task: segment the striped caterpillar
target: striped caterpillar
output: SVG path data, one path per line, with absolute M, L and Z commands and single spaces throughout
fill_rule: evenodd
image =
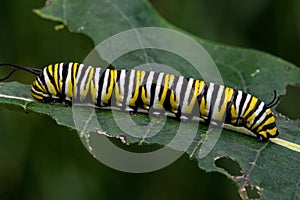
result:
M 1 64 L 0 66 L 8 65 L 15 68 L 9 75 L 1 80 L 4 80 L 11 76 L 16 70 L 21 69 L 37 75 L 36 79 L 32 83 L 31 93 L 34 99 L 43 103 L 57 102 L 71 105 L 72 101 L 81 103 L 86 102 L 91 103 L 99 107 L 111 106 L 135 113 L 140 108 L 147 110 L 155 115 L 160 115 L 167 111 L 173 113 L 179 120 L 188 120 L 194 117 L 199 117 L 207 124 L 213 122 L 218 125 L 223 123 L 246 128 L 256 135 L 259 141 L 266 141 L 270 138 L 277 137 L 279 133 L 275 123 L 275 118 L 273 113 L 270 108 L 278 103 L 279 99 L 275 96 L 273 100 L 267 104 L 263 102 L 256 97 L 239 90 L 216 84 L 164 73 L 160 72 L 136 70 L 127 70 L 105 69 L 71 62 L 69 63 L 59 63 L 48 66 L 42 69 L 37 69 L 22 67 L 12 64 Z

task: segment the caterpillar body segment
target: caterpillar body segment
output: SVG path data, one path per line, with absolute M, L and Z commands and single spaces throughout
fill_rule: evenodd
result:
M 279 133 L 275 121 L 274 115 L 270 108 L 278 103 L 278 99 L 274 98 L 271 102 L 267 104 L 261 101 L 256 97 L 242 91 L 231 88 L 225 86 L 181 76 L 177 76 L 161 72 L 134 70 L 127 70 L 105 69 L 97 67 L 87 66 L 77 63 L 56 63 L 58 64 L 49 65 L 40 71 L 36 69 L 25 68 L 25 70 L 36 74 L 37 76 L 32 85 L 31 92 L 34 99 L 43 103 L 56 102 L 70 104 L 73 102 L 80 103 L 90 103 L 100 107 L 109 106 L 118 107 L 122 110 L 134 113 L 140 108 L 148 110 L 150 114 L 160 115 L 167 111 L 175 114 L 176 117 L 182 120 L 187 120 L 193 117 L 199 117 L 207 123 L 212 123 L 222 127 L 222 122 L 238 127 L 243 127 L 256 134 L 259 140 L 266 141 L 270 138 L 277 137 Z M 17 66 L 16 69 L 22 69 L 22 67 Z

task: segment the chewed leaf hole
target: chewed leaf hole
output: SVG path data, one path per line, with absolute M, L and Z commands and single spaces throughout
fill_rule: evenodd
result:
M 237 161 L 234 160 L 229 157 L 219 157 L 215 159 L 215 164 L 216 166 L 225 170 L 231 175 L 234 176 L 241 176 L 242 174 L 242 169 L 240 165 Z
M 289 85 L 287 87 L 287 94 L 284 96 L 280 96 L 280 102 L 276 109 L 279 113 L 283 114 L 289 118 L 292 119 L 300 119 L 300 109 L 299 105 L 300 99 L 300 84 L 299 84 L 295 86 Z
M 245 185 L 245 190 L 247 198 L 248 199 L 261 199 L 262 197 L 262 196 L 261 192 L 259 188 L 251 185 L 247 185 L 246 187 Z

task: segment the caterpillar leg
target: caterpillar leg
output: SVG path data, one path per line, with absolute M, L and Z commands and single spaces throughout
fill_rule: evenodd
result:
M 193 116 L 188 114 L 183 114 L 179 108 L 176 112 L 172 111 L 171 112 L 175 114 L 176 119 L 183 122 L 187 122 L 192 120 Z
M 192 120 L 192 116 L 190 115 L 181 115 L 179 118 L 179 120 L 183 122 L 187 122 Z
M 264 143 L 262 142 L 267 142 L 268 140 L 268 139 L 259 134 L 257 134 L 257 139 L 258 141 Z
M 68 100 L 66 99 L 63 101 L 66 106 L 72 106 L 72 100 Z
M 167 113 L 163 110 L 155 109 L 149 109 L 148 113 L 150 114 L 148 115 L 153 117 L 160 118 L 165 118 L 166 117 L 165 113 Z
M 129 112 L 129 115 L 133 117 L 135 117 L 137 113 L 138 108 L 136 107 L 127 107 L 123 110 L 126 112 Z

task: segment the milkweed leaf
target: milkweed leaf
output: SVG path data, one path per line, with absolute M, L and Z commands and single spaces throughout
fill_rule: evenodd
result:
M 300 154 L 273 143 L 260 143 L 249 137 L 227 130 L 223 130 L 221 135 L 215 146 L 204 158 L 200 158 L 199 148 L 203 143 L 207 127 L 200 125 L 197 135 L 189 148 L 183 150 L 193 158 L 198 159 L 199 167 L 207 171 L 217 171 L 225 174 L 236 182 L 240 188 L 240 195 L 248 199 L 248 191 L 255 191 L 258 196 L 267 199 L 300 199 L 300 173 L 299 166 Z M 134 0 L 82 1 L 68 1 L 56 0 L 46 7 L 34 11 L 41 17 L 61 23 L 71 31 L 88 35 L 93 41 L 95 45 L 113 35 L 132 28 L 149 27 L 162 27 L 185 32 L 170 24 L 157 14 L 148 2 L 144 0 L 138 1 Z M 284 95 L 286 91 L 286 84 L 300 83 L 300 70 L 296 66 L 277 57 L 258 51 L 218 44 L 190 35 L 206 49 L 213 59 L 222 75 L 225 85 L 245 91 L 254 95 L 267 102 L 272 99 L 274 89 L 280 95 Z M 57 104 L 43 104 L 30 101 L 30 85 L 13 82 L 0 84 L 0 105 L 8 107 L 16 107 L 26 111 L 39 113 L 47 115 L 54 119 L 60 125 L 75 129 L 71 108 Z M 171 65 L 181 66 L 183 75 L 189 77 L 194 75 L 183 65 L 187 63 L 179 59 L 172 59 L 164 52 L 154 52 L 149 49 L 139 54 L 133 54 L 120 62 L 116 61 L 116 65 L 119 69 L 123 66 L 132 66 L 146 59 L 153 62 L 169 61 Z M 178 121 L 167 118 L 165 127 L 161 133 L 149 138 L 138 138 L 127 135 L 126 139 L 128 143 L 155 143 L 166 146 L 174 136 L 178 127 Z M 290 141 L 296 144 L 300 144 L 300 120 L 287 120 L 283 115 L 277 115 L 277 122 L 280 132 L 280 138 Z M 102 128 L 107 134 L 114 136 L 125 134 L 113 121 L 113 114 L 108 110 L 97 110 L 96 116 L 100 123 L 105 124 Z M 223 168 L 216 166 L 215 161 L 223 157 L 228 158 L 239 164 L 242 176 L 232 176 Z M 136 124 L 149 124 L 149 118 L 145 114 L 140 114 L 135 119 Z M 127 118 L 126 113 L 119 113 L 120 117 Z M 191 128 L 197 124 L 190 124 Z

